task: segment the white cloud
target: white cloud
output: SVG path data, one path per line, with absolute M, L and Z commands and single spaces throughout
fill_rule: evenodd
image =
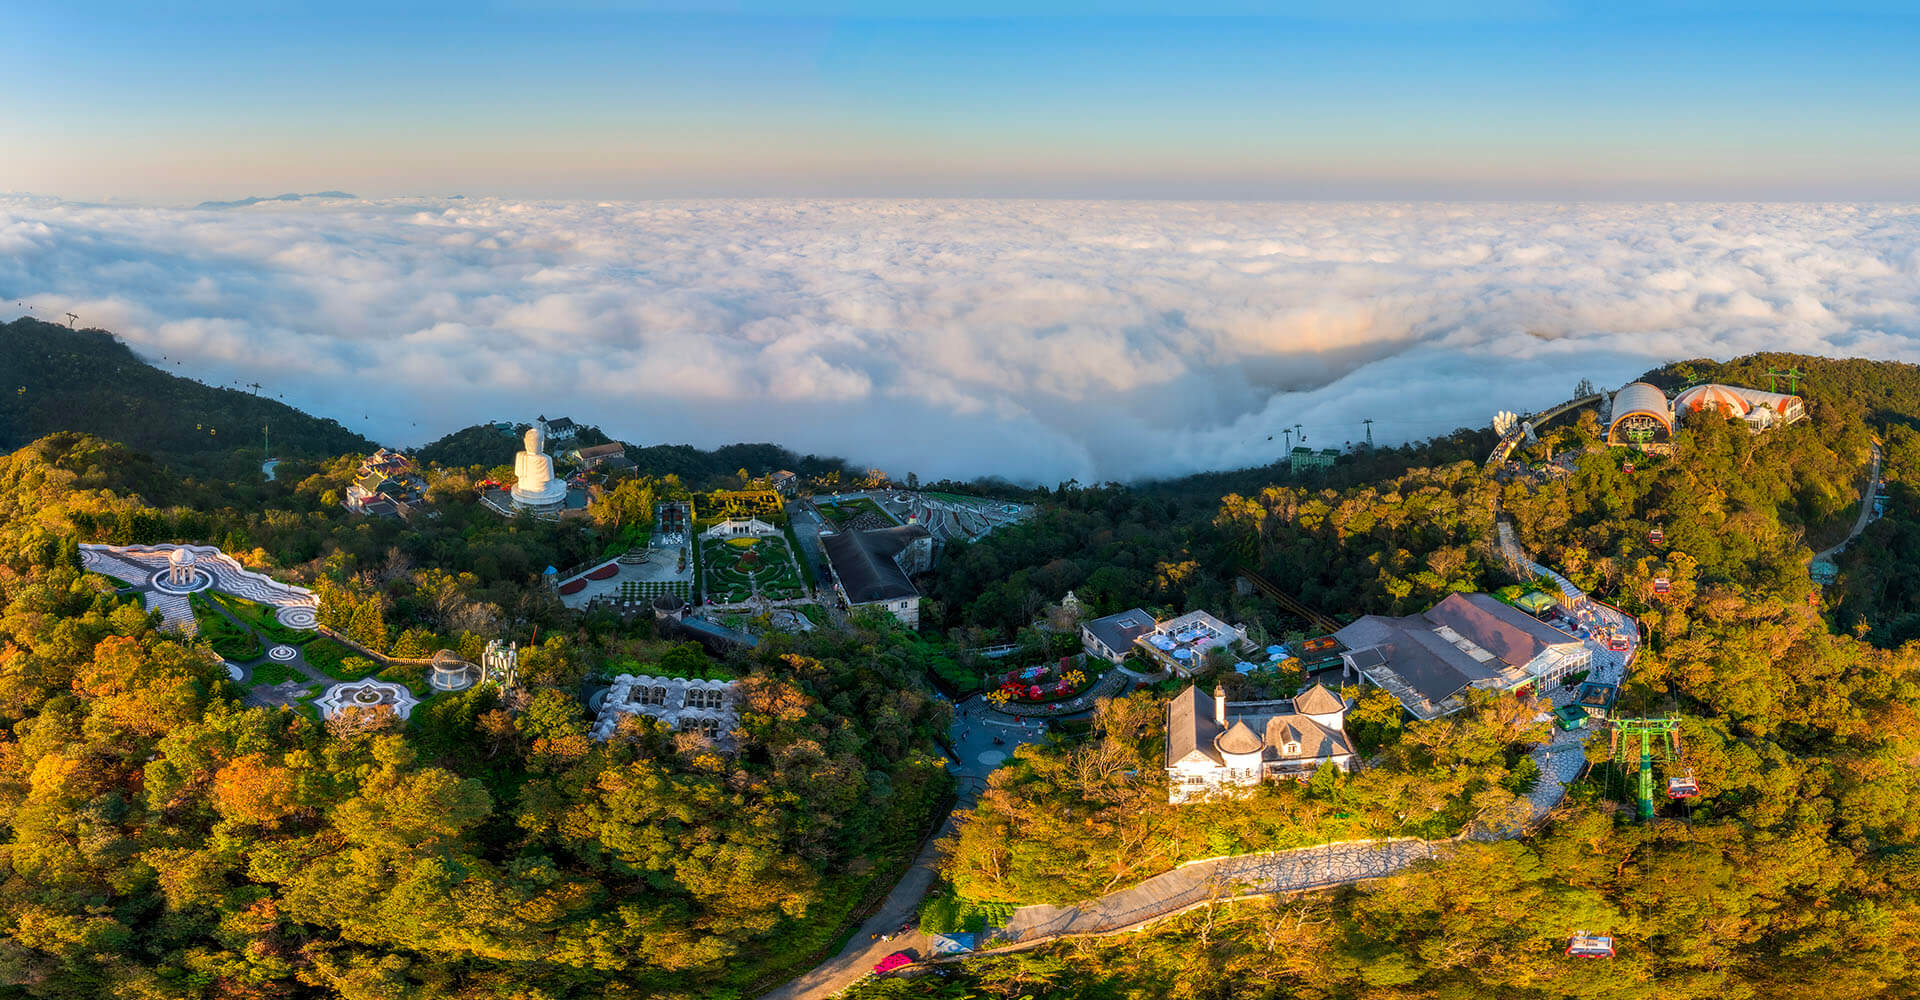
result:
M 1281 427 L 1302 424 L 1315 447 L 1359 439 L 1366 416 L 1382 441 L 1418 438 L 1563 399 L 1581 376 L 1611 385 L 1672 357 L 1729 356 L 1765 349 L 1920 359 L 1920 216 L 1910 207 L 1835 205 L 1385 205 L 977 201 L 733 201 L 590 204 L 492 200 L 271 203 L 231 210 L 153 209 L 0 198 L 0 290 L 49 317 L 71 310 L 214 384 L 249 381 L 394 444 L 416 444 L 479 420 L 565 413 L 637 443 L 767 440 L 925 476 L 1000 474 L 1035 480 L 1125 478 L 1261 463 L 1277 458 Z

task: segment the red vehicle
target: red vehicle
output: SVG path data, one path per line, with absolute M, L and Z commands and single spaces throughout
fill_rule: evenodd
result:
M 1659 545 L 1664 543 L 1664 533 L 1662 529 L 1656 528 L 1650 530 L 1648 534 L 1649 542 L 1654 545 Z
M 1669 594 L 1671 589 L 1669 577 L 1656 577 L 1653 583 L 1654 594 Z
M 1698 784 L 1690 768 L 1681 776 L 1669 777 L 1667 785 L 1667 793 L 1671 799 L 1678 800 L 1696 798 L 1700 793 Z
M 1608 647 L 1611 651 L 1618 652 L 1627 652 L 1631 649 L 1629 640 L 1622 636 L 1616 634 L 1608 637 Z

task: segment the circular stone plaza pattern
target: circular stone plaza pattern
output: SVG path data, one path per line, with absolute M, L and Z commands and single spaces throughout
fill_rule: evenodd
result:
M 275 611 L 275 619 L 281 624 L 291 628 L 305 630 L 316 630 L 319 623 L 316 609 L 306 606 L 284 606 Z
M 205 545 L 111 545 L 84 543 L 79 546 L 83 569 L 114 578 L 141 591 L 146 608 L 160 612 L 167 626 L 192 636 L 197 630 L 196 616 L 186 597 L 192 593 L 212 590 L 274 608 L 276 616 L 286 626 L 309 631 L 317 628 L 318 597 L 310 590 L 285 584 L 248 569 L 216 547 Z
M 348 707 L 371 708 L 386 707 L 401 719 L 406 719 L 418 702 L 404 686 L 390 682 L 367 679 L 336 684 L 313 702 L 324 717 L 330 719 Z
M 212 574 L 197 565 L 195 552 L 190 547 L 177 547 L 168 552 L 166 568 L 155 571 L 149 579 L 149 585 L 155 590 L 166 595 L 183 596 L 211 588 L 215 582 Z

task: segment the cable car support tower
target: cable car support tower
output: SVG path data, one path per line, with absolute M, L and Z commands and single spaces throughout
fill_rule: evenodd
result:
M 1639 770 L 1638 813 L 1640 820 L 1649 821 L 1654 817 L 1654 805 L 1652 793 L 1652 761 L 1654 741 L 1658 738 L 1662 749 L 1678 759 L 1680 752 L 1679 718 L 1674 716 L 1656 718 L 1629 718 L 1617 717 L 1611 720 L 1610 739 L 1611 757 L 1620 761 L 1623 751 L 1630 753 L 1631 737 L 1639 736 Z

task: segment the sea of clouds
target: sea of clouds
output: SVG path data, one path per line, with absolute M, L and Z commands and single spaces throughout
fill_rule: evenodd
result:
M 306 200 L 192 209 L 111 206 L 0 196 L 0 314 L 63 315 L 116 332 L 149 359 L 216 385 L 245 381 L 390 444 L 415 445 L 481 420 L 567 415 L 635 444 L 770 441 L 928 478 L 992 475 L 1035 481 L 1127 479 L 1272 462 L 1295 424 L 1314 448 L 1359 440 L 1366 417 L 1383 443 L 1422 438 L 1566 399 L 1580 378 L 1614 386 L 1666 360 L 1775 350 L 1920 361 L 1920 208 L 1888 205 L 1570 205 L 771 200 L 598 203 L 482 199 Z

